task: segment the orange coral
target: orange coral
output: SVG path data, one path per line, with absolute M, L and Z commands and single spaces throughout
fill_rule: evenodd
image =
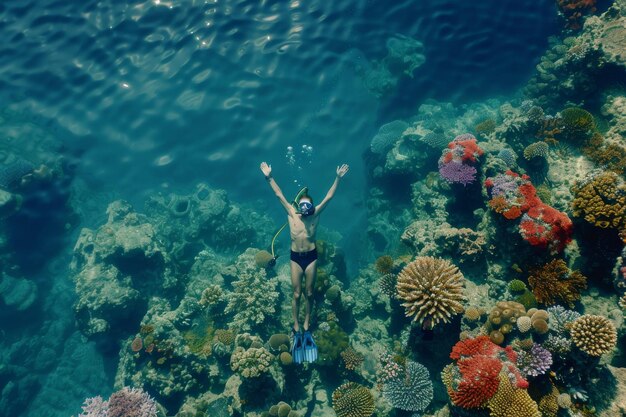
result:
M 567 304 L 570 308 L 574 308 L 574 302 L 580 299 L 580 291 L 587 288 L 586 277 L 578 271 L 570 271 L 564 261 L 560 259 L 555 259 L 532 272 L 528 279 L 529 284 L 538 302 L 547 305 L 553 305 L 559 303 Z

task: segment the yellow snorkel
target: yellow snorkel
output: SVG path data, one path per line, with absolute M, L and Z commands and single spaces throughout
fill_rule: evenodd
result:
M 286 226 L 287 226 L 288 222 L 285 222 L 278 230 L 273 237 L 271 241 L 271 251 L 272 259 L 268 263 L 268 267 L 273 267 L 276 263 L 277 257 L 275 254 L 274 248 L 275 240 Z M 297 194 L 291 203 L 294 208 L 298 209 L 298 201 L 300 197 L 308 192 L 308 187 L 303 187 Z

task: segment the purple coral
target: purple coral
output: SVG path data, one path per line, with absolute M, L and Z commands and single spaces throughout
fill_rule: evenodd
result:
M 517 361 L 517 365 L 521 373 L 527 376 L 535 377 L 543 374 L 548 371 L 553 362 L 551 353 L 540 345 L 536 343 L 534 343 L 529 351 L 524 351 L 518 352 Z
M 477 171 L 475 167 L 464 163 L 452 160 L 452 161 L 445 163 L 440 161 L 439 168 L 439 173 L 445 180 L 451 183 L 459 183 L 465 185 L 463 186 L 473 183 L 476 179 L 476 175 Z
M 86 399 L 83 407 L 83 412 L 78 417 L 157 417 L 157 408 L 155 400 L 141 389 L 124 387 L 124 388 L 112 394 L 108 401 L 104 401 L 100 396 Z

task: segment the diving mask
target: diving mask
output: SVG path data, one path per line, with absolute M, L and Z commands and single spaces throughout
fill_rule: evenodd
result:
M 309 216 L 315 213 L 315 208 L 310 201 L 303 201 L 299 203 L 299 210 L 301 215 L 304 216 Z

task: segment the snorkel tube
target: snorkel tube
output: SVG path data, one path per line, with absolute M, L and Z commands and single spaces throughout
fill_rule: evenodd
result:
M 271 241 L 271 251 L 272 259 L 268 263 L 268 267 L 274 267 L 278 256 L 275 253 L 274 247 L 276 238 L 279 236 L 283 229 L 287 226 L 288 222 L 285 222 L 278 230 L 273 237 Z M 301 197 L 308 192 L 308 187 L 303 187 L 296 195 L 296 196 L 291 203 L 294 208 L 298 211 L 298 202 Z

